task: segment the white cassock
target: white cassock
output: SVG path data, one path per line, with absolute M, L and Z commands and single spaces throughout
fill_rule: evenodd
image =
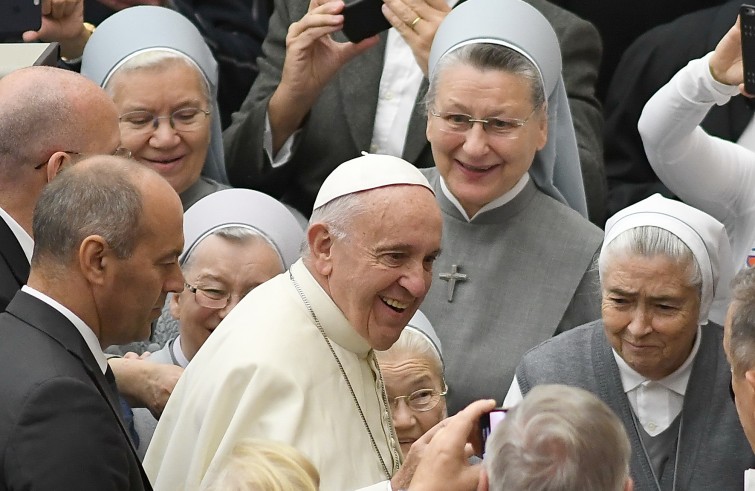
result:
M 384 390 L 370 345 L 353 328 L 335 304 L 299 260 L 290 269 L 323 328 L 353 387 L 353 396 L 335 359 L 287 272 L 276 277 L 255 289 L 238 304 L 198 352 L 179 381 L 159 422 L 144 461 L 144 466 L 155 490 L 198 489 L 240 439 L 251 438 L 270 439 L 290 444 L 306 455 L 321 474 L 321 490 L 347 491 L 378 484 L 371 489 L 390 489 L 387 476 L 365 426 L 366 420 L 385 466 L 392 475 L 400 464 L 400 450 L 385 401 Z M 353 397 L 359 401 L 365 420 L 360 415 Z

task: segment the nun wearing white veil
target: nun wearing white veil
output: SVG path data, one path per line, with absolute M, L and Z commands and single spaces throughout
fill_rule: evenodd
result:
M 170 296 L 166 306 L 170 314 L 163 313 L 157 327 L 160 337 L 171 336 L 162 349 L 151 354 L 146 359 L 155 363 L 172 364 L 185 368 L 218 325 L 245 295 L 261 284 L 286 270 L 299 256 L 299 246 L 305 234 L 297 220 L 285 206 L 273 198 L 257 191 L 245 189 L 226 189 L 203 198 L 185 212 L 184 219 L 185 248 L 179 260 L 185 280 L 184 291 Z M 134 421 L 139 440 L 137 449 L 143 459 L 157 422 L 147 409 L 134 409 Z M 167 322 L 170 316 L 178 322 Z
M 228 187 L 223 155 L 221 130 L 217 101 L 218 70 L 216 61 L 198 30 L 191 22 L 180 14 L 167 8 L 151 6 L 135 6 L 118 12 L 101 23 L 87 43 L 82 58 L 81 73 L 101 86 L 110 94 L 119 110 L 122 145 L 130 150 L 137 161 L 152 168 L 165 177 L 180 196 L 185 210 L 204 196 Z
M 519 0 L 470 0 L 453 9 L 440 26 L 434 40 L 429 59 L 430 83 L 426 101 L 428 117 L 427 134 L 437 167 L 423 171 L 434 188 L 444 217 L 443 253 L 433 266 L 434 282 L 421 308 L 435 327 L 444 346 L 447 369 L 449 413 L 454 413 L 476 399 L 494 398 L 501 402 L 519 359 L 529 349 L 552 335 L 600 317 L 598 279 L 593 263 L 603 237 L 601 231 L 585 219 L 585 201 L 574 130 L 561 75 L 561 56 L 557 38 L 550 24 L 537 9 Z

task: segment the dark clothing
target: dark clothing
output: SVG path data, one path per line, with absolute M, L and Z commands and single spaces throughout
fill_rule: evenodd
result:
M 735 0 L 714 8 L 707 9 L 684 16 L 673 22 L 656 28 L 646 33 L 628 48 L 617 69 L 610 87 L 605 106 L 606 123 L 605 130 L 605 163 L 608 182 L 608 216 L 657 192 L 667 197 L 675 197 L 660 181 L 648 162 L 637 126 L 640 115 L 647 101 L 683 67 L 691 60 L 701 57 L 714 49 L 718 42 L 734 23 L 741 1 Z M 701 125 L 708 133 L 735 142 L 741 135 L 753 115 L 752 104 L 745 98 L 739 95 L 723 106 L 713 106 Z
M 629 45 L 642 34 L 654 27 L 672 21 L 685 14 L 723 3 L 722 0 L 693 0 L 675 1 L 635 0 L 630 3 L 607 0 L 552 0 L 553 3 L 562 7 L 593 23 L 598 30 L 603 40 L 604 52 L 597 87 L 598 98 L 603 102 L 613 74 L 621 57 Z
M 28 278 L 30 269 L 29 262 L 21 246 L 13 233 L 4 220 L 0 217 L 0 312 L 4 311 L 17 291 L 25 284 Z
M 18 292 L 0 318 L 1 341 L 0 346 L 0 459 L 0 491 L 26 489 L 151 490 L 150 484 L 140 464 L 119 414 L 119 402 L 80 333 L 65 316 L 44 302 L 24 292 Z

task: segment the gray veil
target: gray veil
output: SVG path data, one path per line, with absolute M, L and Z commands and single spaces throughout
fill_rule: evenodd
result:
M 198 67 L 210 86 L 212 104 L 211 131 L 211 140 L 202 174 L 219 182 L 228 184 L 224 161 L 220 116 L 217 101 L 218 73 L 217 63 L 199 31 L 190 21 L 180 14 L 167 8 L 152 6 L 134 6 L 115 13 L 100 24 L 87 43 L 82 57 L 81 74 L 92 80 L 100 86 L 104 86 L 115 70 L 132 57 L 143 52 L 156 49 L 163 49 L 183 54 Z
M 431 80 L 439 60 L 446 54 L 468 44 L 483 43 L 498 44 L 513 49 L 532 61 L 539 71 L 543 80 L 548 104 L 548 137 L 545 147 L 537 153 L 529 172 L 535 183 L 544 193 L 565 204 L 587 217 L 587 207 L 575 133 L 561 72 L 562 62 L 558 40 L 552 26 L 538 10 L 521 0 L 468 0 L 452 10 L 441 24 L 434 38 L 429 59 L 429 73 Z

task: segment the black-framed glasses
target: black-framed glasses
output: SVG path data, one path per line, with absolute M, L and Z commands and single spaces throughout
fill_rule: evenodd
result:
M 167 119 L 174 130 L 179 131 L 186 132 L 198 130 L 202 126 L 206 119 L 210 115 L 210 111 L 194 107 L 187 107 L 176 110 L 169 115 L 159 116 L 149 111 L 142 110 L 129 112 L 120 116 L 119 120 L 123 129 L 138 133 L 149 133 L 158 129 L 161 119 Z
M 197 304 L 203 307 L 211 309 L 221 309 L 226 307 L 231 297 L 231 293 L 226 291 L 212 288 L 204 288 L 192 285 L 186 282 L 183 284 L 187 290 L 194 294 Z
M 124 147 L 118 146 L 110 155 L 129 159 L 132 157 L 132 152 L 128 149 Z M 84 156 L 86 154 L 74 151 L 66 150 L 61 151 L 70 155 Z M 38 170 L 42 168 L 47 165 L 49 161 L 49 156 L 48 159 L 34 167 L 34 170 Z
M 446 395 L 448 391 L 447 389 L 441 392 L 434 389 L 425 388 L 417 390 L 408 395 L 398 396 L 391 399 L 391 409 L 395 411 L 399 400 L 404 399 L 408 407 L 414 411 L 423 412 L 428 411 L 436 407 L 440 400 L 440 398 Z
M 465 133 L 471 129 L 475 123 L 480 123 L 487 134 L 491 136 L 506 138 L 515 138 L 519 135 L 517 130 L 524 126 L 532 117 L 538 108 L 534 108 L 532 112 L 524 119 L 493 117 L 483 118 L 475 118 L 467 114 L 462 113 L 430 110 L 432 116 L 439 118 L 441 122 L 440 129 L 445 132 L 459 134 Z

